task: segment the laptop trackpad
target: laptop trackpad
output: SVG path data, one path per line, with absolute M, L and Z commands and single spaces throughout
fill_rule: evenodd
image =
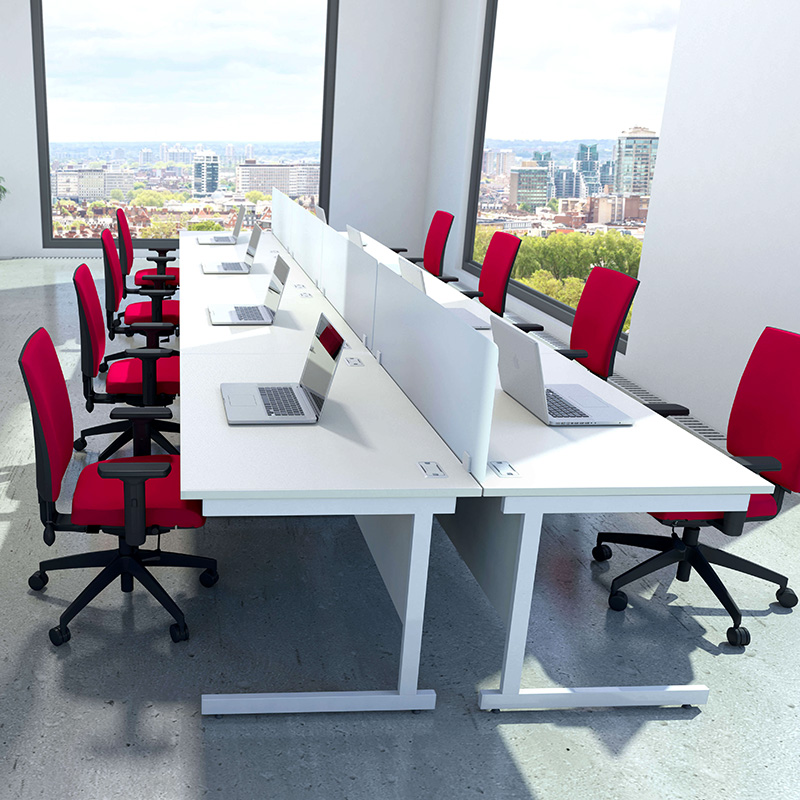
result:
M 256 405 L 256 397 L 250 393 L 246 394 L 240 393 L 230 393 L 228 396 L 228 402 L 231 407 L 250 407 Z
M 609 408 L 609 404 L 604 401 L 599 397 L 579 384 L 565 385 L 561 394 L 573 402 L 578 403 L 583 409 Z

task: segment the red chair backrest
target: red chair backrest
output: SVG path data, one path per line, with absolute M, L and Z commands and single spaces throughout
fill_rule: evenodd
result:
M 42 500 L 55 502 L 59 496 L 64 475 L 72 455 L 73 421 L 70 403 L 60 364 L 50 336 L 44 328 L 40 328 L 32 334 L 23 347 L 18 360 L 30 402 L 33 421 L 38 495 Z
M 452 214 L 438 209 L 433 216 L 426 239 L 423 255 L 423 265 L 426 270 L 438 277 L 442 274 L 443 266 L 443 255 L 454 218 Z
M 478 289 L 484 294 L 479 300 L 496 314 L 502 316 L 504 312 L 508 285 L 513 267 L 521 242 L 519 238 L 511 234 L 497 231 L 492 235 L 481 269 Z
M 132 269 L 134 258 L 134 253 L 131 235 L 126 215 L 123 209 L 118 208 L 116 212 L 118 227 L 118 246 L 121 268 L 124 276 L 128 275 Z
M 105 272 L 106 290 L 105 294 L 106 300 L 106 311 L 112 313 L 118 309 L 123 297 L 123 277 L 118 253 L 110 229 L 104 229 L 101 235 Z
M 800 335 L 768 326 L 762 333 L 753 350 L 740 380 L 729 418 L 727 434 L 727 449 L 733 456 L 769 456 L 777 458 L 782 464 L 781 470 L 763 474 L 770 480 L 791 491 L 800 491 Z
M 105 328 L 102 309 L 94 280 L 87 265 L 82 263 L 74 272 L 73 281 L 77 295 L 79 312 L 81 345 L 81 362 L 82 372 L 89 377 L 96 377 L 105 352 Z
M 587 358 L 575 359 L 597 375 L 605 379 L 612 374 L 618 342 L 629 310 L 639 284 L 638 280 L 624 273 L 601 267 L 594 267 L 590 273 L 577 306 L 571 332 L 570 345 L 571 349 L 584 349 L 590 354 Z

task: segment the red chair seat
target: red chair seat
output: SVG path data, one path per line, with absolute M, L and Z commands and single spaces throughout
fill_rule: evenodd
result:
M 755 494 L 751 496 L 747 511 L 747 519 L 756 518 L 770 518 L 776 516 L 778 511 L 775 499 L 772 494 Z M 655 519 L 669 523 L 673 521 L 696 521 L 722 519 L 724 512 L 691 512 L 687 513 L 669 512 L 650 513 Z
M 142 362 L 136 358 L 131 358 L 110 363 L 105 389 L 111 394 L 127 394 L 142 395 Z M 156 361 L 156 378 L 157 382 L 156 393 L 176 396 L 180 393 L 180 383 L 179 356 L 161 358 Z
M 152 321 L 152 311 L 150 301 L 134 303 L 126 307 L 123 320 L 125 325 L 129 325 L 138 322 L 148 322 Z M 164 300 L 162 307 L 162 321 L 177 325 L 179 324 L 179 305 L 180 301 L 174 300 Z
M 149 288 L 160 288 L 162 282 L 154 283 L 142 280 L 144 276 L 153 275 L 157 274 L 157 269 L 143 269 L 136 272 L 133 278 L 135 286 L 146 286 Z M 179 284 L 179 267 L 166 267 L 166 274 L 172 276 L 172 280 L 163 282 L 164 286 L 175 286 Z
M 135 458 L 115 459 L 105 463 L 124 462 L 170 462 L 172 466 L 171 473 L 164 479 L 149 479 L 145 485 L 146 507 L 146 526 L 156 525 L 165 527 L 198 528 L 206 522 L 201 512 L 201 500 L 180 500 L 180 457 L 175 455 L 157 455 Z M 121 480 L 100 478 L 97 472 L 98 464 L 94 463 L 84 468 L 79 476 L 73 497 L 72 510 L 72 522 L 77 525 L 124 526 L 124 499 L 123 484 Z

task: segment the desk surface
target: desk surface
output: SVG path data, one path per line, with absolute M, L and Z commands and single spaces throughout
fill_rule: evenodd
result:
M 331 323 L 345 335 L 347 344 L 354 351 L 364 352 L 364 345 L 350 329 L 296 262 L 280 244 L 271 232 L 265 231 L 261 237 L 253 268 L 248 275 L 204 274 L 200 266 L 203 261 L 242 260 L 246 251 L 246 236 L 239 244 L 230 246 L 203 246 L 196 243 L 197 233 L 181 232 L 181 355 L 197 353 L 214 354 L 258 354 L 266 352 L 306 353 L 320 313 L 325 313 Z M 207 308 L 212 304 L 263 304 L 278 253 L 282 256 L 291 269 L 274 323 L 267 326 L 211 326 Z

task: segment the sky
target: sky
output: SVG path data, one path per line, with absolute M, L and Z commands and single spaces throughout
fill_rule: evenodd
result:
M 586 138 L 597 139 L 616 138 L 622 131 L 639 124 L 659 132 L 680 0 L 499 0 L 486 130 L 487 139 L 540 139 L 558 141 Z
M 133 4 L 93 0 L 43 0 L 49 136 L 52 142 L 92 141 L 105 142 L 153 141 L 180 142 L 192 146 L 199 141 L 319 141 L 321 133 L 324 58 L 327 0 L 239 0 L 235 3 L 211 3 L 206 0 L 138 0 Z

